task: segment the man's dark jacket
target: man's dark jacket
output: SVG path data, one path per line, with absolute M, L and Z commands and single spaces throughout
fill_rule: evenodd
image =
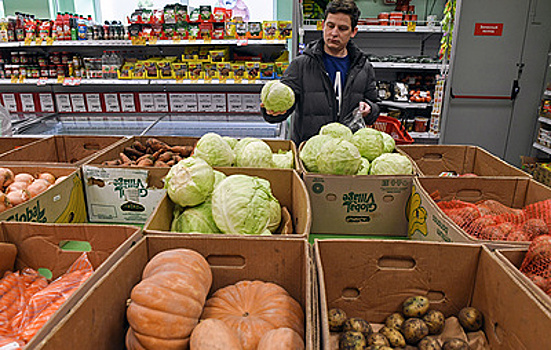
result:
M 322 58 L 324 45 L 323 38 L 309 44 L 302 55 L 294 59 L 290 64 L 281 81 L 292 88 L 296 98 L 295 104 L 285 115 L 273 116 L 267 115 L 265 109 L 262 110 L 264 118 L 267 122 L 275 123 L 284 121 L 294 110 L 291 139 L 298 145 L 302 142 L 317 134 L 323 125 L 333 122 L 340 122 L 345 125 L 352 117 L 352 111 L 358 106 L 360 101 L 366 101 L 371 107 L 371 112 L 364 120 L 369 125 L 374 123 L 379 114 L 379 107 L 376 103 L 377 99 L 376 81 L 373 68 L 365 53 L 358 48 L 354 43 L 349 42 L 347 48 L 351 64 L 346 78 L 346 82 L 343 91 L 343 98 L 340 115 L 338 111 L 338 104 L 332 82 L 324 66 Z

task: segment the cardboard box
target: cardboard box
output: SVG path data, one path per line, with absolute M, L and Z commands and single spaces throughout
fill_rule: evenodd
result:
M 42 164 L 53 163 L 50 165 L 68 164 L 79 165 L 83 164 L 92 156 L 99 151 L 113 144 L 125 139 L 124 137 L 104 136 L 79 136 L 57 135 L 47 138 L 45 138 L 38 142 L 32 143 L 15 150 L 0 155 L 0 162 L 19 162 L 27 164 L 33 162 Z
M 397 145 L 397 149 L 401 152 L 406 154 L 412 158 L 417 166 L 419 175 L 424 176 L 438 176 L 444 172 L 451 172 L 457 175 L 474 174 L 481 176 L 502 177 L 500 176 L 522 177 L 529 178 L 530 175 L 519 169 L 507 163 L 483 149 L 476 146 L 452 145 Z
M 311 200 L 312 210 L 312 225 L 311 232 L 317 234 L 345 234 L 368 235 L 372 234 L 386 236 L 407 236 L 408 223 L 405 209 L 410 196 L 414 175 L 385 176 L 381 175 L 353 175 L 349 176 L 320 174 L 306 171 L 300 158 L 298 165 Z
M 144 224 L 167 191 L 163 189 L 164 184 L 162 180 L 168 172 L 168 168 L 143 167 L 127 167 L 103 166 L 102 162 L 118 159 L 121 152 L 137 140 L 143 143 L 151 136 L 134 136 L 99 153 L 87 162 L 82 168 L 87 202 L 89 222 L 102 222 L 123 223 Z M 158 136 L 157 139 L 166 143 L 171 146 L 194 146 L 200 138 L 192 137 Z M 273 152 L 293 150 L 296 163 L 296 148 L 293 142 L 288 140 L 265 140 L 271 148 Z
M 327 320 L 328 310 L 337 307 L 343 309 L 349 317 L 360 317 L 369 322 L 379 324 L 392 313 L 400 311 L 402 303 L 407 297 L 417 295 L 427 296 L 431 302 L 431 308 L 443 312 L 446 317 L 456 315 L 464 306 L 472 306 L 480 310 L 485 316 L 484 330 L 491 349 L 551 349 L 551 339 L 548 334 L 551 326 L 551 314 L 528 293 L 503 267 L 495 256 L 485 246 L 428 242 L 405 242 L 350 240 L 316 241 L 314 249 L 320 292 L 320 310 L 322 341 L 321 349 L 328 350 L 333 349 Z
M 28 173 L 34 175 L 39 173 L 48 172 L 58 178 L 62 176 L 68 176 L 65 179 L 49 188 L 44 192 L 33 198 L 17 206 L 0 213 L 0 221 L 15 221 L 49 223 L 82 223 L 86 222 L 86 206 L 84 198 L 84 193 L 79 169 L 72 167 L 48 167 L 33 165 L 12 165 L 5 163 L 0 166 L 11 169 L 15 174 L 22 173 Z
M 269 169 L 269 170 L 257 168 L 225 168 L 215 168 L 227 175 L 238 174 L 242 174 L 264 178 L 270 182 L 273 195 L 277 198 L 281 206 L 286 208 L 291 216 L 292 234 L 288 235 L 282 235 L 279 237 L 298 238 L 307 238 L 310 231 L 311 221 L 311 217 L 310 200 L 303 182 L 296 171 L 289 169 Z M 158 233 L 166 233 L 170 231 L 173 215 L 174 205 L 167 194 L 161 201 L 150 218 L 146 223 L 144 229 L 149 232 Z
M 74 292 L 25 347 L 27 349 L 33 349 L 72 308 L 83 296 L 109 269 L 130 247 L 133 243 L 143 237 L 138 228 L 127 226 L 83 225 L 63 225 L 28 223 L 10 223 L 2 222 L 0 226 L 0 242 L 8 242 L 16 245 L 18 251 L 14 269 L 18 271 L 26 267 L 36 269 L 47 269 L 52 275 L 53 280 L 63 275 L 66 271 L 82 253 L 82 251 L 66 250 L 67 242 L 89 242 L 90 248 L 88 255 L 89 259 L 94 268 L 94 272 L 82 286 Z M 0 255 L 0 261 L 6 256 Z
M 551 296 L 548 295 L 525 275 L 520 270 L 523 261 L 529 249 L 523 246 L 522 248 L 499 248 L 495 250 L 495 254 L 505 267 L 520 283 L 526 287 L 526 288 L 546 309 L 551 311 Z
M 124 348 L 124 340 L 128 326 L 126 318 L 126 302 L 130 295 L 132 289 L 141 279 L 142 272 L 146 264 L 155 254 L 169 249 L 180 248 L 192 249 L 205 256 L 211 266 L 213 275 L 213 283 L 209 293 L 209 297 L 218 289 L 242 280 L 259 280 L 276 283 L 286 289 L 292 297 L 300 303 L 305 313 L 306 349 L 314 349 L 313 344 L 314 321 L 311 305 L 312 301 L 311 268 L 308 243 L 304 240 L 287 240 L 267 237 L 252 239 L 219 236 L 149 235 L 130 249 L 96 285 L 81 300 L 64 320 L 55 327 L 36 349 L 118 350 Z
M 17 149 L 23 146 L 45 139 L 41 137 L 0 137 L 0 154 Z
M 498 241 L 479 240 L 470 236 L 447 216 L 429 196 L 437 190 L 443 201 L 455 199 L 473 203 L 483 200 L 495 200 L 506 206 L 519 209 L 533 203 L 551 198 L 551 189 L 529 178 L 482 178 L 420 177 L 414 180 L 414 185 L 412 189 L 412 196 L 408 207 L 409 219 L 408 235 L 412 238 L 418 240 L 478 243 L 488 244 L 492 247 L 505 246 L 527 246 L 530 242 Z

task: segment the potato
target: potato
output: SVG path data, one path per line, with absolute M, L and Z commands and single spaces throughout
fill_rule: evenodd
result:
M 383 334 L 379 333 L 373 333 L 367 337 L 367 344 L 373 346 L 373 345 L 378 346 L 388 346 L 390 345 L 388 339 Z
M 402 325 L 405 319 L 404 318 L 400 313 L 394 313 L 390 315 L 385 319 L 385 323 L 386 327 L 393 328 L 398 329 L 396 330 L 401 330 Z
M 484 319 L 483 314 L 477 309 L 473 307 L 466 307 L 461 309 L 458 315 L 458 318 L 461 325 L 467 332 L 474 332 L 479 330 L 483 327 Z
M 338 332 L 342 331 L 344 322 L 346 321 L 347 317 L 346 313 L 341 309 L 337 308 L 334 308 L 329 310 L 328 320 L 330 331 Z
M 344 333 L 345 332 L 350 331 L 355 331 L 360 332 L 367 338 L 370 334 L 374 333 L 371 326 L 368 322 L 363 319 L 359 318 L 348 318 L 344 323 L 342 328 Z
M 442 350 L 471 350 L 470 346 L 464 340 L 456 338 L 452 338 L 443 343 L 442 348 Z
M 429 308 L 430 304 L 428 298 L 421 296 L 414 296 L 405 300 L 402 306 L 403 310 L 403 313 L 406 318 L 415 317 L 421 317 L 425 315 Z
M 362 350 L 367 346 L 365 338 L 362 333 L 353 331 L 349 332 L 345 332 L 341 335 L 339 343 L 339 350 Z
M 428 336 L 424 338 L 417 344 L 418 349 L 421 350 L 441 350 L 441 347 L 439 342 L 433 337 Z
M 388 340 L 391 346 L 394 347 L 404 347 L 406 344 L 404 337 L 398 330 L 384 326 L 379 330 L 379 333 L 383 334 Z
M 434 335 L 441 333 L 444 327 L 445 323 L 445 317 L 443 313 L 439 311 L 435 310 L 429 310 L 422 318 L 426 324 L 429 330 L 429 334 Z
M 366 348 L 366 350 L 393 350 L 393 348 L 388 346 L 380 345 L 371 345 Z
M 407 343 L 413 345 L 417 344 L 418 342 L 429 334 L 428 328 L 424 321 L 418 318 L 411 318 L 404 321 L 402 325 L 402 333 Z

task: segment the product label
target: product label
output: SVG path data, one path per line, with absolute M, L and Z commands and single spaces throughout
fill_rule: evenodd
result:
M 218 113 L 225 113 L 226 111 L 226 98 L 225 94 L 212 94 L 212 101 L 213 111 L 217 112 Z
M 260 95 L 256 94 L 243 94 L 242 99 L 243 111 L 246 112 L 258 112 L 260 107 L 259 108 L 260 102 Z
M 169 94 L 170 110 L 172 112 L 185 112 L 184 95 L 182 94 Z
M 228 112 L 243 112 L 242 98 L 242 94 L 229 94 L 227 95 L 228 103 Z
M 75 112 L 87 112 L 87 111 L 83 94 L 71 94 L 70 96 L 72 104 L 73 110 Z
M 154 112 L 155 110 L 155 106 L 152 94 L 140 94 L 139 96 L 140 104 L 140 108 L 142 112 Z
M 377 205 L 375 201 L 373 193 L 360 193 L 351 192 L 343 194 L 343 200 L 342 204 L 346 209 L 347 213 L 353 212 L 360 213 L 366 213 L 373 212 L 377 209 Z
M 35 106 L 34 99 L 32 94 L 20 94 L 21 101 L 22 105 L 22 111 L 25 112 L 35 112 Z
M 15 214 L 8 217 L 5 221 L 29 222 L 34 222 L 47 223 L 47 218 L 45 212 L 45 208 L 41 208 L 40 201 L 37 201 L 34 207 L 29 207 L 25 209 L 25 212 Z
M 105 103 L 107 112 L 120 112 L 120 107 L 117 94 L 104 94 Z
M 504 23 L 475 23 L 475 27 L 474 34 L 476 36 L 502 36 Z
M 39 95 L 40 107 L 42 112 L 54 112 L 54 104 L 52 95 L 48 93 L 40 93 Z
M 183 97 L 184 108 L 186 112 L 197 112 L 198 110 L 197 94 L 184 94 Z
M 15 94 L 3 94 L 2 97 L 3 97 L 4 105 L 10 112 L 17 112 L 17 105 L 16 101 Z
M 68 113 L 72 112 L 72 109 L 70 101 L 69 94 L 56 94 L 56 102 L 58 111 L 62 113 Z
M 198 94 L 198 100 L 199 110 L 203 112 L 210 112 L 214 111 L 212 101 L 212 95 L 210 94 Z
M 157 112 L 168 112 L 168 102 L 167 95 L 163 93 L 162 94 L 158 93 L 157 94 L 153 94 L 154 106 L 154 110 Z
M 120 94 L 121 103 L 123 112 L 136 112 L 136 108 L 134 98 L 134 94 L 130 93 L 128 94 Z

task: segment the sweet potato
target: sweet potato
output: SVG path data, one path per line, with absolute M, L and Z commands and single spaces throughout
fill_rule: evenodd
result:
M 160 154 L 158 158 L 157 157 L 157 161 L 161 161 L 166 163 L 167 162 L 173 158 L 174 154 L 173 152 L 169 151 L 165 151 L 164 153 Z
M 148 138 L 146 141 L 146 146 L 150 147 L 155 151 L 161 150 L 162 149 L 166 150 L 170 148 L 167 144 L 155 138 Z
M 128 164 L 132 161 L 127 155 L 122 152 L 119 155 L 121 159 L 122 163 L 122 165 Z
M 129 158 L 134 159 L 138 158 L 144 155 L 144 153 L 137 150 L 131 147 L 125 147 L 123 151 Z
M 155 161 L 153 166 L 156 167 L 171 167 L 165 162 L 160 160 L 156 160 L 158 161 Z
M 137 140 L 133 142 L 132 147 L 137 150 L 143 153 L 146 153 L 147 147 L 140 142 L 140 141 Z
M 192 152 L 194 147 L 192 146 L 173 146 L 170 148 L 170 152 L 171 151 L 178 154 L 182 157 L 188 157 L 190 156 Z
M 173 156 L 173 159 L 175 163 L 177 163 L 183 159 L 182 157 L 176 154 L 176 155 Z
M 135 164 L 138 166 L 152 166 L 154 165 L 154 161 L 152 157 L 151 156 L 144 158 Z
M 102 162 L 102 165 L 107 166 L 118 166 L 122 164 L 121 160 L 119 159 L 114 159 L 116 160 L 106 161 Z
M 176 164 L 175 160 L 174 159 L 169 161 L 166 163 L 169 167 L 171 167 Z

